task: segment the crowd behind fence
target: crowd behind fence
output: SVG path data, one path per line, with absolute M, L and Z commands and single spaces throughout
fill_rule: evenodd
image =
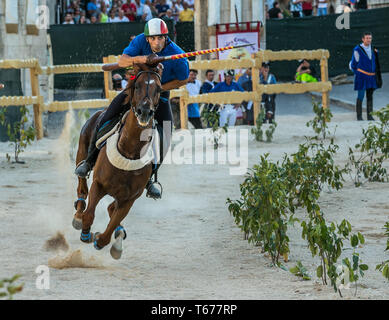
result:
M 177 90 L 172 90 L 170 98 L 180 98 L 180 112 L 181 128 L 186 130 L 188 121 L 187 106 L 193 103 L 233 104 L 248 101 L 253 101 L 254 123 L 260 111 L 260 102 L 263 93 L 272 94 L 277 93 L 298 94 L 306 92 L 322 92 L 322 107 L 326 109 L 329 105 L 329 92 L 332 87 L 331 83 L 328 79 L 328 62 L 329 54 L 328 50 L 320 49 L 319 50 L 281 51 L 276 52 L 269 50 L 259 51 L 250 59 L 204 60 L 190 61 L 190 69 L 207 70 L 245 69 L 252 68 L 252 92 L 230 92 L 212 93 L 190 96 L 184 87 Z M 0 107 L 27 105 L 33 105 L 34 115 L 34 123 L 38 139 L 43 138 L 42 113 L 46 111 L 54 112 L 75 109 L 102 108 L 107 107 L 117 94 L 112 88 L 110 81 L 112 77 L 111 72 L 105 72 L 101 69 L 103 64 L 64 65 L 41 67 L 37 59 L 28 59 L 24 60 L 0 60 L 0 69 L 21 69 L 26 68 L 30 69 L 31 89 L 31 96 L 24 96 L 0 97 Z M 52 101 L 44 102 L 39 90 L 39 75 L 74 73 L 89 73 L 91 72 L 104 72 L 104 80 L 105 99 L 100 99 L 65 101 Z M 297 60 L 301 59 L 320 60 L 321 74 L 321 81 L 312 83 L 291 83 L 264 85 L 259 83 L 259 71 L 264 61 Z M 118 56 L 104 57 L 103 63 L 112 63 L 117 62 Z

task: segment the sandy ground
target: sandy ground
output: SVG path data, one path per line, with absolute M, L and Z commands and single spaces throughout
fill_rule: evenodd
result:
M 286 271 L 271 266 L 269 258 L 247 242 L 226 208 L 226 198 L 239 199 L 239 185 L 243 180 L 243 175 L 229 175 L 230 164 L 202 164 L 164 165 L 160 171 L 160 181 L 164 187 L 163 200 L 155 201 L 144 196 L 137 200 L 123 224 L 127 232 L 122 258 L 117 261 L 111 258 L 108 246 L 99 251 L 79 240 L 80 232 L 72 229 L 73 203 L 76 198 L 76 178 L 73 174 L 74 164 L 69 158 L 69 132 L 65 130 L 59 139 L 43 139 L 32 144 L 21 156 L 26 164 L 10 164 L 5 159 L 5 153 L 13 150 L 5 143 L 0 143 L 0 230 L 2 241 L 0 255 L 0 278 L 9 277 L 17 273 L 23 274 L 24 290 L 15 299 L 340 299 L 331 287 L 322 285 L 314 271 L 319 262 L 318 258 L 312 258 L 305 241 L 301 239 L 301 228 L 297 225 L 289 230 L 291 254 L 286 266 L 293 267 L 299 259 L 312 275 L 312 281 L 303 281 Z M 386 241 L 383 227 L 389 216 L 388 184 L 372 183 L 356 189 L 347 176 L 345 186 L 341 191 L 323 192 L 320 202 L 328 221 L 341 221 L 344 217 L 351 222 L 354 230 L 363 232 L 367 243 L 360 249 L 361 259 L 370 266 L 359 285 L 356 297 L 354 288 L 343 291 L 344 299 L 389 299 L 389 285 L 374 266 L 389 258 L 389 253 L 384 252 Z M 311 114 L 307 116 L 282 115 L 277 118 L 278 125 L 272 144 L 255 142 L 250 133 L 248 138 L 250 167 L 258 161 L 259 155 L 269 151 L 272 160 L 279 160 L 284 153 L 295 152 L 299 143 L 304 142 L 304 135 L 313 135 L 313 131 L 304 124 L 312 118 Z M 336 127 L 336 142 L 341 148 L 335 161 L 340 164 L 345 164 L 348 147 L 358 142 L 361 136 L 361 128 L 367 128 L 368 122 L 356 122 L 354 112 L 335 113 L 330 127 Z M 112 200 L 108 196 L 99 203 L 92 231 L 104 231 L 108 221 L 106 207 Z M 49 252 L 44 244 L 59 231 L 63 233 L 69 246 L 68 252 Z M 37 276 L 36 268 L 42 264 L 50 267 L 50 289 L 36 289 Z M 193 150 L 189 143 L 184 150 Z M 345 254 L 351 257 L 351 250 L 346 250 Z M 175 133 L 177 140 L 182 132 Z M 297 216 L 304 217 L 301 211 Z

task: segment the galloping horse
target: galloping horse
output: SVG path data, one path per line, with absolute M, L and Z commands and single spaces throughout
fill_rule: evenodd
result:
M 88 189 L 86 178 L 78 178 L 78 184 L 77 191 L 78 199 L 75 204 L 76 211 L 73 221 L 73 226 L 78 230 L 82 229 L 81 241 L 88 243 L 93 242 L 95 248 L 99 250 L 110 243 L 111 237 L 114 231 L 116 240 L 111 249 L 112 258 L 119 259 L 122 252 L 121 240 L 126 238 L 125 229 L 119 224 L 126 217 L 136 199 L 141 196 L 152 173 L 152 164 L 150 160 L 150 154 L 153 134 L 159 134 L 153 129 L 154 115 L 159 103 L 160 93 L 162 89 L 161 80 L 163 67 L 160 63 L 157 67 L 151 67 L 145 64 L 134 65 L 135 79 L 129 81 L 126 89 L 127 97 L 124 102 L 126 104 L 130 103 L 131 107 L 122 120 L 123 124 L 119 132 L 115 133 L 101 149 L 94 168 L 93 179 L 88 195 Z M 110 219 L 108 226 L 102 234 L 89 232 L 94 220 L 96 206 L 105 195 L 109 195 L 115 199 L 107 208 Z M 86 158 L 88 148 L 94 126 L 98 123 L 99 117 L 103 111 L 99 111 L 86 122 L 81 130 L 79 144 L 76 160 L 76 164 Z M 85 200 L 89 195 L 87 208 Z M 145 148 L 149 151 L 144 155 Z M 145 162 L 139 161 L 146 158 Z

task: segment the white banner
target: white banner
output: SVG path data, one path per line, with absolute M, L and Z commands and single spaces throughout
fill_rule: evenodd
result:
M 238 59 L 251 58 L 251 54 L 259 51 L 258 32 L 248 32 L 244 33 L 240 32 L 238 33 L 218 34 L 218 47 L 235 46 L 237 45 L 253 43 L 255 45 L 246 47 L 229 50 L 219 52 L 219 60 L 230 59 Z
M 217 34 L 218 43 L 218 47 L 234 46 L 239 45 L 252 43 L 254 45 L 241 48 L 232 49 L 219 52 L 219 60 L 230 59 L 250 59 L 252 53 L 255 53 L 259 51 L 258 32 L 244 32 L 246 33 L 239 32 L 239 33 Z M 236 73 L 235 80 L 239 79 L 239 76 L 243 74 L 244 70 L 236 69 L 235 71 Z M 223 72 L 219 71 L 219 75 L 220 81 L 224 80 Z

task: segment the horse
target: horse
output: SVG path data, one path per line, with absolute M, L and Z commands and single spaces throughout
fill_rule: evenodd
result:
M 77 195 L 78 199 L 75 203 L 76 212 L 73 219 L 73 227 L 78 230 L 82 230 L 80 240 L 86 243 L 93 243 L 96 249 L 100 250 L 110 243 L 113 232 L 115 232 L 115 242 L 111 248 L 111 256 L 115 259 L 120 259 L 122 252 L 122 241 L 127 237 L 121 222 L 127 215 L 137 198 L 141 196 L 152 173 L 152 162 L 148 157 L 148 163 L 139 164 L 139 160 L 147 158 L 143 153 L 145 149 L 150 151 L 154 135 L 159 133 L 153 130 L 154 116 L 157 109 L 162 88 L 161 81 L 163 69 L 162 64 L 151 66 L 144 64 L 135 64 L 134 69 L 135 78 L 130 80 L 125 90 L 127 95 L 124 104 L 131 104 L 130 109 L 123 118 L 121 129 L 112 136 L 113 142 L 109 141 L 101 148 L 93 170 L 93 178 L 89 192 L 86 178 L 78 178 Z M 81 131 L 76 159 L 76 164 L 86 158 L 89 143 L 102 111 L 98 111 L 85 123 Z M 110 220 L 105 231 L 93 233 L 90 232 L 94 219 L 96 206 L 105 195 L 109 195 L 115 199 L 107 208 Z M 130 164 L 136 164 L 131 169 L 120 166 L 120 161 Z M 112 155 L 116 154 L 120 159 L 119 163 L 115 162 Z M 88 197 L 88 204 L 85 202 Z

